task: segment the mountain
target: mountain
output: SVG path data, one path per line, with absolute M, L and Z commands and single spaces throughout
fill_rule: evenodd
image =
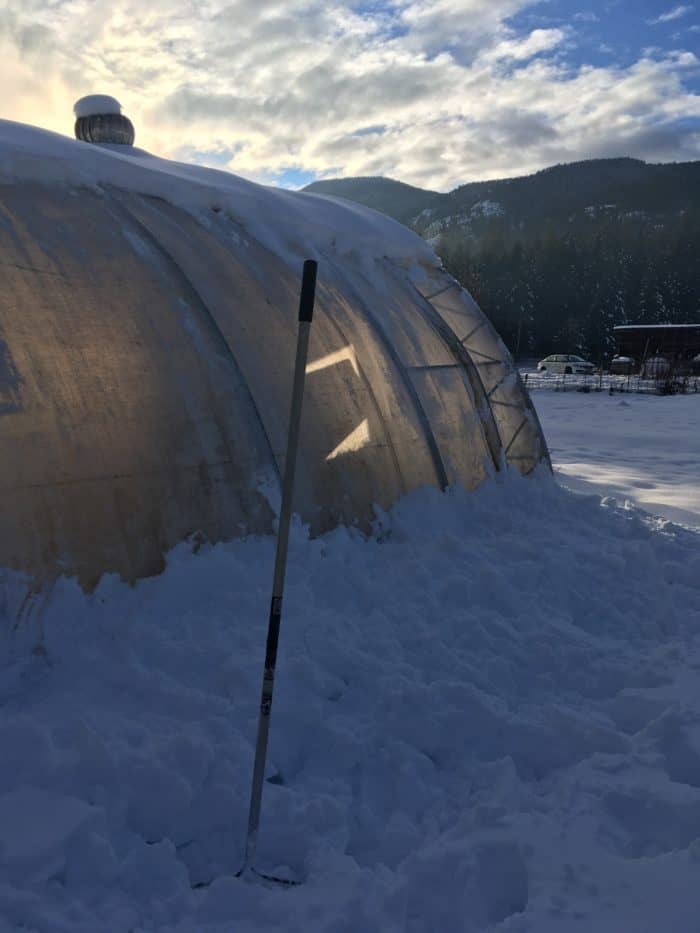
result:
M 343 198 L 375 209 L 409 226 L 414 218 L 425 210 L 429 210 L 450 196 L 411 186 L 391 179 L 380 177 L 362 177 L 314 182 L 303 190 Z
M 614 353 L 612 327 L 619 322 L 700 322 L 700 162 L 652 164 L 626 157 L 557 165 L 528 176 L 465 184 L 447 193 L 428 191 L 385 178 L 354 178 L 316 182 L 304 190 L 347 198 L 382 211 L 415 230 L 433 244 L 448 269 L 473 293 L 513 351 L 521 355 L 545 355 L 551 352 L 580 352 L 599 360 Z
M 376 209 L 428 236 L 433 236 L 453 227 L 465 228 L 477 237 L 499 220 L 499 226 L 534 233 L 550 225 L 567 225 L 577 220 L 588 222 L 600 219 L 651 219 L 666 218 L 691 206 L 700 209 L 700 162 L 653 164 L 630 158 L 616 158 L 585 161 L 551 167 L 528 176 L 465 184 L 445 194 L 419 188 L 386 178 L 351 178 L 314 182 L 303 190 L 341 197 Z

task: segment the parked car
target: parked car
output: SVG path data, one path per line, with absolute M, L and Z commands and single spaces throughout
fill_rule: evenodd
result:
M 559 354 L 547 356 L 537 364 L 537 371 L 566 374 L 590 374 L 594 372 L 596 368 L 594 364 L 585 360 L 579 356 Z

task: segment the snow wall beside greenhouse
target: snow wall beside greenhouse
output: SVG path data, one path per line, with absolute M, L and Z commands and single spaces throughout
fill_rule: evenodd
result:
M 161 570 L 166 551 L 192 534 L 211 541 L 272 530 L 285 448 L 303 258 L 319 261 L 316 314 L 312 326 L 295 508 L 316 533 L 342 522 L 369 525 L 375 504 L 383 508 L 421 484 L 478 486 L 492 471 L 510 467 L 529 474 L 547 455 L 539 424 L 505 347 L 472 299 L 444 272 L 423 242 L 399 225 L 371 211 L 330 198 L 265 188 L 221 172 L 166 162 L 138 150 L 96 146 L 0 120 L 0 565 L 22 570 L 41 582 L 60 573 L 76 575 L 89 588 L 107 571 L 131 580 Z

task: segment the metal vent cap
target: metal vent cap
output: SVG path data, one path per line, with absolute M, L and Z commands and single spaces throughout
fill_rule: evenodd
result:
M 89 95 L 78 100 L 73 107 L 76 118 L 74 130 L 76 139 L 95 144 L 111 144 L 132 146 L 136 137 L 132 122 L 121 111 L 121 105 L 116 99 L 107 95 Z

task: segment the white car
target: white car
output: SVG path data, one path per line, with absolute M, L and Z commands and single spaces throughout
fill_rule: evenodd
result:
M 566 374 L 590 374 L 594 372 L 596 367 L 593 363 L 586 361 L 579 356 L 574 355 L 557 354 L 546 357 L 537 364 L 537 368 L 539 372 L 546 372 Z

